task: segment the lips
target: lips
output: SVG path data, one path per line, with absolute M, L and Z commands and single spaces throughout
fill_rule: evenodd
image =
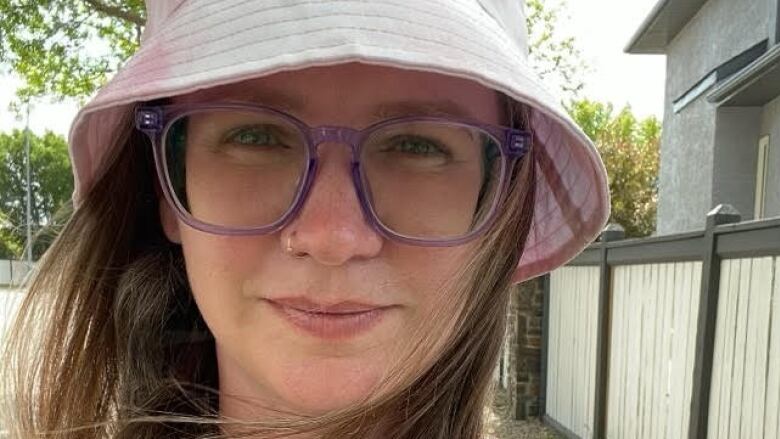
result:
M 382 305 L 366 303 L 348 300 L 344 300 L 330 303 L 318 303 L 304 297 L 287 297 L 289 298 L 267 299 L 280 305 L 309 313 L 342 314 L 359 313 L 387 307 Z
M 316 303 L 305 298 L 298 297 L 292 298 L 265 300 L 277 315 L 281 317 L 295 328 L 305 333 L 322 339 L 337 340 L 350 338 L 369 331 L 379 325 L 388 315 L 392 315 L 392 309 L 398 306 L 382 306 L 352 301 L 342 301 L 337 303 L 327 304 Z

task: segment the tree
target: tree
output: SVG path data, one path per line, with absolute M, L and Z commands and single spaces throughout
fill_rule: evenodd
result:
M 525 0 L 525 7 L 529 41 L 529 55 L 531 64 L 535 71 L 546 81 L 555 85 L 565 101 L 570 101 L 577 98 L 584 87 L 584 82 L 582 74 L 587 68 L 580 51 L 576 48 L 574 38 L 570 36 L 566 37 L 561 32 L 561 27 L 559 23 L 559 15 L 566 8 L 565 0 L 558 0 L 557 4 L 548 0 Z
M 0 47 L 0 64 L 6 64 L 25 83 L 17 92 L 20 102 L 43 96 L 56 98 L 83 98 L 90 95 L 109 79 L 137 49 L 145 20 L 144 2 L 139 0 L 0 0 Z M 559 15 L 565 6 L 564 0 L 558 0 L 556 5 L 548 0 L 516 0 L 526 2 L 527 25 L 529 32 L 529 49 L 532 66 L 543 77 L 556 85 L 567 100 L 577 96 L 584 84 L 580 75 L 584 66 L 580 53 L 574 46 L 573 37 L 560 37 Z
M 638 121 L 628 105 L 615 115 L 612 105 L 595 102 L 584 99 L 570 103 L 568 108 L 569 112 L 582 129 L 595 143 L 603 159 L 608 174 L 612 206 L 610 222 L 619 224 L 624 227 L 627 237 L 644 237 L 653 233 L 656 225 L 656 212 L 658 189 L 659 152 L 661 124 L 654 116 Z
M 31 190 L 33 195 L 31 202 L 31 221 L 33 234 L 39 235 L 33 246 L 33 255 L 36 259 L 43 253 L 52 239 L 53 231 L 46 227 L 52 225 L 55 213 L 69 200 L 73 191 L 73 183 L 66 142 L 61 136 L 47 131 L 42 137 L 29 133 L 30 151 Z M 0 253 L 20 259 L 26 242 L 26 226 L 27 222 L 25 144 L 24 131 L 14 130 L 11 134 L 0 133 L 0 222 Z
M 22 252 L 22 247 L 16 236 L 12 232 L 13 227 L 2 212 L 0 212 L 0 259 L 16 259 Z
M 91 94 L 115 72 L 137 48 L 144 20 L 144 0 L 0 0 L 0 64 L 7 66 L 22 79 L 24 84 L 17 92 L 20 102 L 28 101 L 32 97 L 48 96 L 56 98 L 73 97 L 82 98 Z

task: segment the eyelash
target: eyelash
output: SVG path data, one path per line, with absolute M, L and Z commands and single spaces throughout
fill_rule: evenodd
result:
M 224 138 L 224 143 L 235 143 L 244 146 L 252 146 L 257 144 L 253 143 L 240 142 L 236 140 L 241 135 L 265 136 L 272 139 L 271 145 L 272 144 L 284 145 L 279 141 L 278 136 L 272 132 L 265 126 L 251 126 L 247 127 L 240 127 L 230 131 Z M 262 145 L 267 145 L 270 143 L 266 142 Z
M 408 136 L 398 136 L 391 139 L 392 140 L 391 144 L 396 145 L 399 143 L 412 141 L 421 142 L 428 146 L 433 148 L 437 150 L 432 153 L 423 153 L 420 155 L 427 155 L 442 154 L 448 157 L 450 156 L 448 149 L 442 146 L 437 142 L 433 140 L 424 137 L 407 135 Z

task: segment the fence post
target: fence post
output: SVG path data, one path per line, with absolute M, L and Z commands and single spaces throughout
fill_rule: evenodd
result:
M 714 229 L 719 225 L 740 222 L 741 214 L 732 206 L 727 204 L 720 204 L 707 214 L 704 240 L 702 272 L 699 306 L 697 317 L 697 328 L 690 411 L 689 438 L 694 439 L 698 438 L 705 439 L 707 435 L 711 379 L 713 362 L 719 291 L 721 260 L 717 253 L 717 240 Z
M 600 267 L 598 300 L 596 362 L 595 393 L 593 427 L 593 438 L 601 438 L 606 436 L 606 424 L 608 387 L 610 344 L 611 308 L 612 299 L 611 294 L 611 272 L 608 262 L 608 242 L 621 240 L 625 238 L 625 230 L 618 224 L 609 224 L 600 235 Z

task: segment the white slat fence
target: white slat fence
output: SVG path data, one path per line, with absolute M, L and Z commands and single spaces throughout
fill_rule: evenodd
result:
M 780 439 L 780 218 L 739 223 L 739 216 L 727 206 L 719 206 L 708 215 L 706 231 L 620 242 L 606 236 L 568 265 L 549 274 L 545 338 L 546 347 L 544 421 L 569 437 L 624 439 L 740 438 Z
M 709 414 L 708 438 L 714 439 L 737 438 L 760 438 L 771 439 L 780 437 L 780 360 L 780 258 L 764 257 L 762 258 L 723 260 L 721 270 L 720 293 Z
M 595 386 L 596 351 L 596 321 L 595 316 L 598 311 L 598 292 L 599 272 L 598 267 L 565 267 L 551 274 L 547 386 L 547 414 L 583 438 L 591 438 L 593 431 L 593 406 Z
M 609 368 L 607 438 L 682 438 L 687 434 L 696 318 L 700 285 L 701 262 L 682 262 L 678 263 L 619 266 L 613 270 L 612 345 Z

